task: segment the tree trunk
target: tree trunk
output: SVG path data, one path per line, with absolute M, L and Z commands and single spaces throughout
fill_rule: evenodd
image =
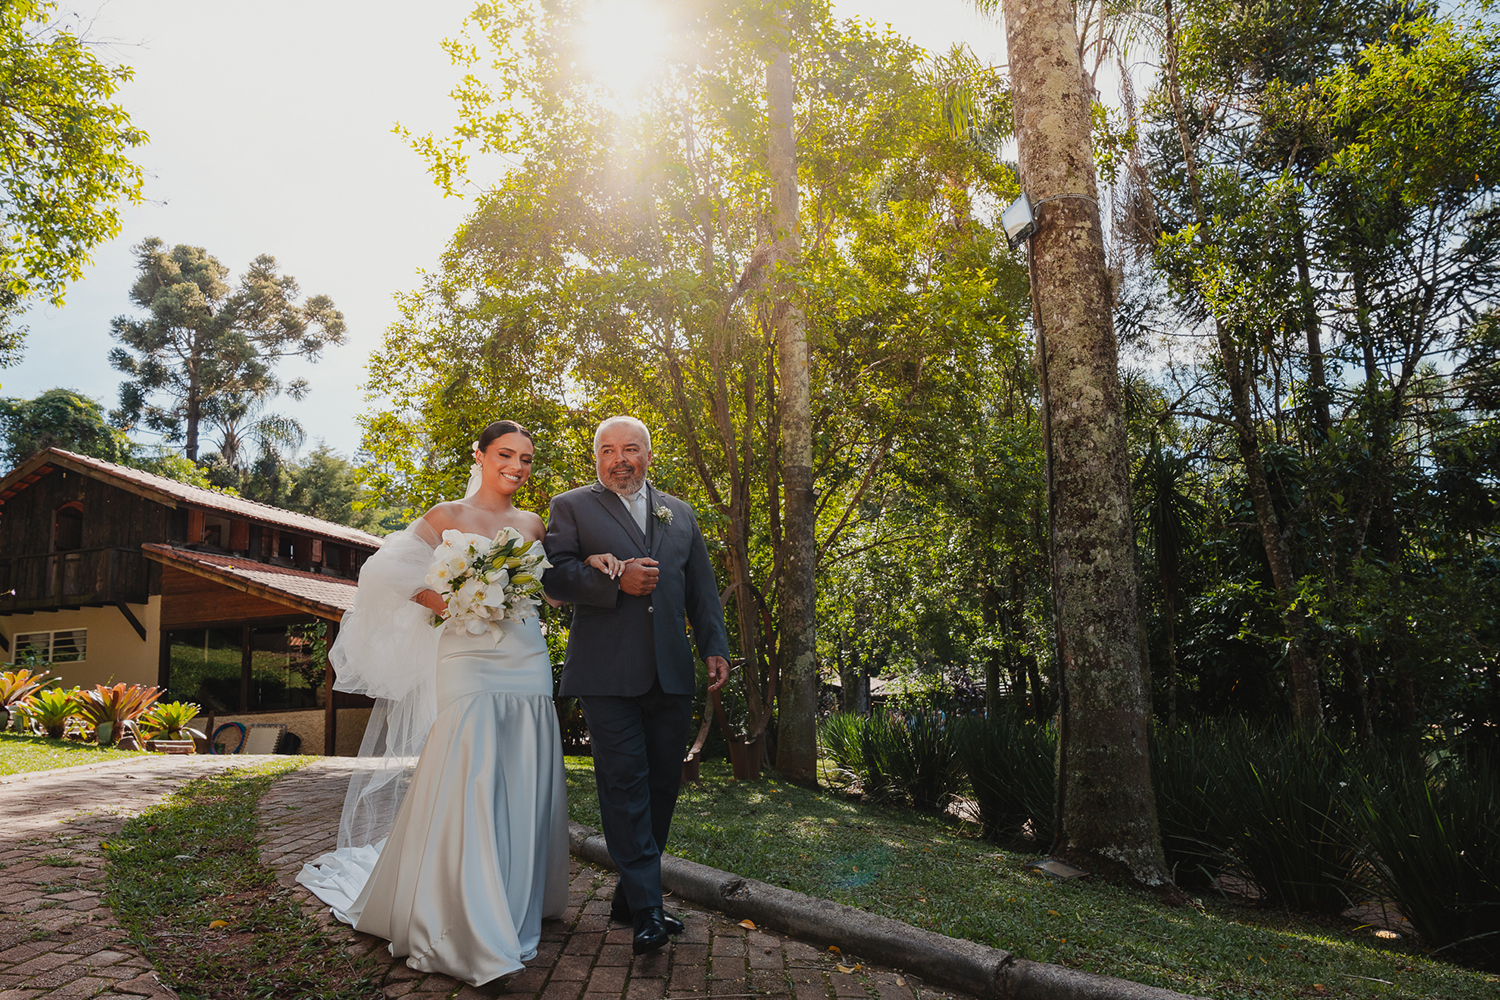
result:
M 185 429 L 184 452 L 189 461 L 196 462 L 198 457 L 198 430 L 201 417 L 201 401 L 199 397 L 199 382 L 196 368 L 190 372 L 188 390 L 185 401 Z
M 778 276 L 777 300 L 774 307 L 778 362 L 778 386 L 785 521 L 784 557 L 781 561 L 782 669 L 777 725 L 777 771 L 788 780 L 811 786 L 817 783 L 816 709 L 817 697 L 815 594 L 816 515 L 812 469 L 810 381 L 810 351 L 803 314 L 785 270 L 796 265 L 800 254 L 798 185 L 794 128 L 795 93 L 791 62 L 790 18 L 784 6 L 777 16 L 782 37 L 767 68 L 769 131 L 767 153 Z
M 1117 351 L 1089 135 L 1090 105 L 1078 53 L 1072 4 L 1063 0 L 1004 0 L 1004 11 L 1022 182 L 1037 210 L 1037 229 L 1030 246 L 1033 303 L 1045 424 L 1056 631 L 1063 691 L 1059 746 L 1057 851 L 1096 869 L 1123 869 L 1139 883 L 1170 884 L 1163 857 L 1147 753 L 1149 706 L 1143 671 L 1126 446 L 1117 367 Z
M 1177 654 L 1175 642 L 1175 581 L 1164 576 L 1162 580 L 1164 597 L 1165 626 L 1168 666 L 1167 686 L 1168 690 L 1168 714 L 1167 723 L 1169 731 L 1175 732 L 1177 728 L 1178 674 Z

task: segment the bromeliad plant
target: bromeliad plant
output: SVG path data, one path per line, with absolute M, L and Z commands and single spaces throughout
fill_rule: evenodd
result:
M 27 722 L 41 728 L 51 739 L 60 739 L 64 736 L 68 721 L 80 715 L 81 709 L 77 696 L 77 689 L 65 690 L 53 688 L 45 688 L 35 692 L 18 707 L 18 711 Z
M 206 738 L 204 733 L 190 727 L 190 722 L 202 711 L 198 704 L 175 701 L 167 703 L 158 703 L 151 710 L 140 717 L 140 724 L 146 739 L 182 740 L 189 737 Z
M 53 681 L 47 671 L 34 672 L 28 669 L 19 670 L 0 672 L 0 730 L 8 729 L 10 717 L 32 694 Z
M 160 688 L 120 683 L 112 686 L 98 685 L 92 690 L 84 691 L 79 694 L 80 715 L 92 724 L 101 743 L 108 744 L 119 734 L 126 723 L 132 723 L 149 710 L 162 693 Z M 107 723 L 108 729 L 102 729 Z

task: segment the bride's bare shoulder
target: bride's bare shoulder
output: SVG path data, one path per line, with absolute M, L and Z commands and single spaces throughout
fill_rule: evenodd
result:
M 462 505 L 456 501 L 447 501 L 438 503 L 428 510 L 422 517 L 431 527 L 439 532 L 459 527 L 459 521 L 462 511 Z
M 519 523 L 515 526 L 528 540 L 538 540 L 544 537 L 546 530 L 545 524 L 540 516 L 534 512 L 518 510 L 517 514 Z

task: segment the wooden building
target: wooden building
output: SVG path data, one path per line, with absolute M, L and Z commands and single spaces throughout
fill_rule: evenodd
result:
M 7 662 L 45 666 L 67 686 L 123 682 L 160 685 L 169 700 L 195 701 L 223 720 L 286 722 L 308 752 L 355 752 L 369 708 L 368 700 L 333 692 L 325 661 L 310 656 L 322 640 L 331 642 L 343 613 L 351 606 L 359 568 L 381 539 L 359 530 L 54 448 L 39 452 L 0 480 L 0 647 Z

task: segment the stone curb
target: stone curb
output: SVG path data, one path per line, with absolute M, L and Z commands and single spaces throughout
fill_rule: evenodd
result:
M 987 1000 L 1200 1000 L 1182 993 L 1016 957 L 1008 952 L 924 930 L 892 919 L 667 855 L 662 858 L 663 887 L 678 897 L 738 918 L 747 919 L 821 945 L 837 945 L 841 951 L 920 975 L 934 983 Z M 569 825 L 570 851 L 581 860 L 605 869 L 615 869 L 601 833 L 572 821 Z

